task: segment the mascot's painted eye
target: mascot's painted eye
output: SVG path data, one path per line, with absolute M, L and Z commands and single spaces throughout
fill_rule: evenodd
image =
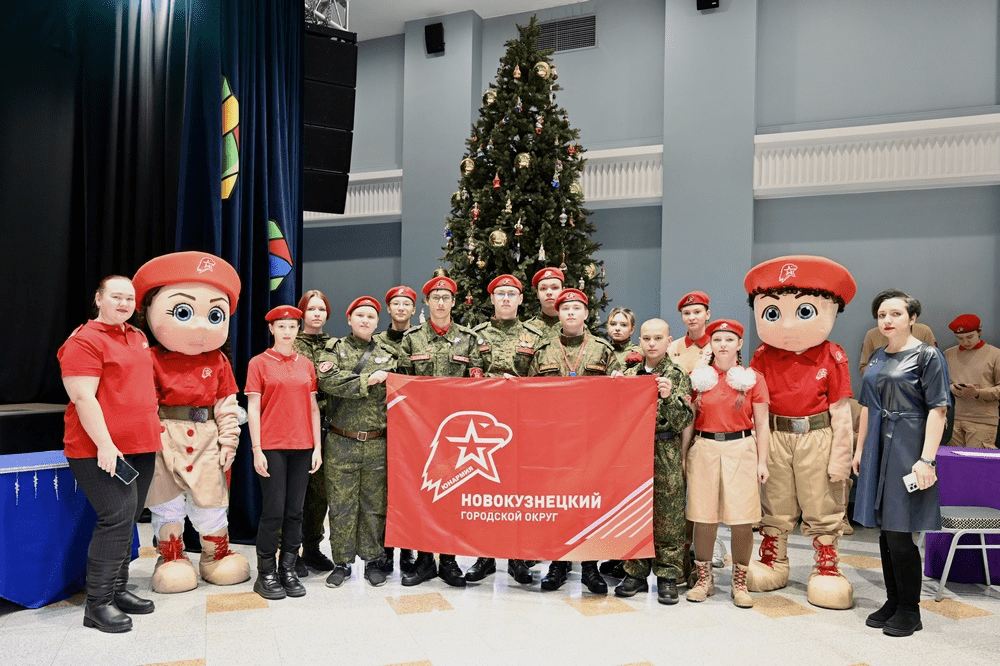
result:
M 213 307 L 208 314 L 208 320 L 210 324 L 216 325 L 221 324 L 225 322 L 226 318 L 225 312 L 219 307 Z
M 182 322 L 187 322 L 193 317 L 193 309 L 190 305 L 183 303 L 177 305 L 172 309 L 172 313 L 176 320 Z
M 781 311 L 777 306 L 771 305 L 765 308 L 762 313 L 762 319 L 769 322 L 774 322 L 778 321 L 781 317 Z
M 803 303 L 797 307 L 796 312 L 797 317 L 802 320 L 807 320 L 811 319 L 817 315 L 816 307 L 810 303 Z

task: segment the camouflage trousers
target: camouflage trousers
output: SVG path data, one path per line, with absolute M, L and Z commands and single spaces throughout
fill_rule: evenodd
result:
M 653 515 L 653 530 L 655 559 L 628 560 L 625 565 L 626 572 L 633 577 L 645 579 L 651 571 L 658 577 L 682 579 L 685 557 L 685 523 L 686 488 L 681 465 L 681 444 L 679 436 L 668 440 L 657 439 L 654 444 Z
M 324 443 L 324 462 L 323 466 L 329 509 L 331 555 L 335 564 L 350 563 L 358 556 L 365 560 L 377 559 L 383 552 L 383 547 L 387 504 L 386 441 L 385 435 L 362 442 L 329 432 Z

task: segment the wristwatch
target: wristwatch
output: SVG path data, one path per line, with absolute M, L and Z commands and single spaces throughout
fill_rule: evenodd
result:
M 919 461 L 924 463 L 934 468 L 936 468 L 936 460 L 931 460 L 921 457 L 920 456 Z

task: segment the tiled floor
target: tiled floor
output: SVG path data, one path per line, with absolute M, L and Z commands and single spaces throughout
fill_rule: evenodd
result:
M 303 598 L 267 602 L 251 592 L 252 581 L 227 589 L 202 584 L 190 593 L 168 596 L 148 593 L 154 559 L 150 548 L 131 567 L 136 591 L 156 600 L 156 613 L 133 617 L 134 630 L 115 636 L 82 627 L 82 596 L 33 611 L 0 602 L 0 664 L 34 665 L 238 664 L 509 665 L 742 664 L 815 664 L 825 666 L 860 664 L 998 664 L 997 637 L 1000 632 L 1000 589 L 950 583 L 943 603 L 932 601 L 938 581 L 925 579 L 922 607 L 923 630 L 909 638 L 891 638 L 864 626 L 864 618 L 883 601 L 875 531 L 862 529 L 841 541 L 844 571 L 855 587 L 855 608 L 835 612 L 809 606 L 804 595 L 813 552 L 805 537 L 791 539 L 792 583 L 780 592 L 757 595 L 754 610 L 739 610 L 729 600 L 729 569 L 716 569 L 717 594 L 704 603 L 665 607 L 656 602 L 655 591 L 626 600 L 591 595 L 581 589 L 578 567 L 561 591 L 542 593 L 536 583 L 545 565 L 536 566 L 534 586 L 519 586 L 503 572 L 459 590 L 435 579 L 415 588 L 401 588 L 398 570 L 381 589 L 367 586 L 356 563 L 352 578 L 337 590 L 324 587 L 325 575 L 312 575 L 304 581 L 309 593 Z M 143 543 L 150 542 L 149 525 L 139 525 Z M 252 547 L 235 546 L 252 560 Z M 473 560 L 458 558 L 464 570 Z

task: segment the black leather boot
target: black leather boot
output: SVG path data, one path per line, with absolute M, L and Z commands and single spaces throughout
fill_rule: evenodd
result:
M 586 561 L 582 563 L 582 575 L 581 580 L 590 592 L 594 594 L 607 594 L 608 588 L 606 581 L 601 575 L 598 570 L 597 561 Z
M 114 604 L 115 585 L 121 566 L 121 562 L 95 562 L 88 559 L 86 576 L 87 595 L 83 623 L 85 627 L 94 628 L 107 633 L 118 633 L 127 632 L 132 629 L 132 620 Z
M 919 602 L 922 580 L 921 560 L 919 551 L 915 545 L 910 534 L 905 534 L 905 537 L 896 537 L 897 544 L 901 538 L 906 545 L 901 549 L 892 549 L 892 563 L 896 581 L 897 593 L 897 610 L 886 622 L 882 630 L 885 635 L 897 637 L 910 636 L 916 631 L 922 630 Z
M 513 577 L 515 581 L 521 584 L 531 584 L 533 580 L 531 571 L 523 560 L 510 559 L 508 562 L 508 566 L 507 570 L 509 575 Z
M 303 548 L 300 558 L 300 562 L 312 569 L 321 572 L 332 571 L 335 566 L 331 559 L 321 552 L 317 546 L 313 548 Z M 301 573 L 297 570 L 301 579 Z
M 454 555 L 449 555 L 443 554 L 439 556 L 438 575 L 447 584 L 454 587 L 466 587 L 466 581 Z
M 154 601 L 139 597 L 126 589 L 129 578 L 129 568 L 131 560 L 131 554 L 124 559 L 115 582 L 115 587 L 114 602 L 116 607 L 123 612 L 129 614 L 148 614 L 153 612 L 155 608 Z
M 890 552 L 888 546 L 886 535 L 881 533 L 879 539 L 879 543 L 883 575 L 887 596 L 887 600 L 880 609 L 870 614 L 866 620 L 866 625 L 875 628 L 882 628 L 895 613 L 897 608 L 897 592 L 896 581 Z
M 558 589 L 566 582 L 567 574 L 569 567 L 569 563 L 557 561 L 552 561 L 547 572 L 541 580 L 541 590 L 553 591 Z
M 648 592 L 649 588 L 646 579 L 637 578 L 630 575 L 627 575 L 615 589 L 615 595 L 621 597 L 632 597 L 641 592 Z
M 406 549 L 400 549 L 399 561 L 400 569 L 402 572 L 406 573 L 411 571 L 415 565 L 416 559 L 412 550 Z
M 403 575 L 401 582 L 402 586 L 414 586 L 437 576 L 437 569 L 432 553 L 419 552 L 418 556 L 411 570 Z
M 678 603 L 679 598 L 677 590 L 677 579 L 673 578 L 657 577 L 657 597 L 658 603 L 666 605 L 673 605 Z
M 293 551 L 289 552 L 282 552 L 279 559 L 278 572 L 278 579 L 287 596 L 292 597 L 300 597 L 306 595 L 306 590 L 300 581 L 295 568 L 298 556 L 296 552 Z
M 496 572 L 496 562 L 494 558 L 481 558 L 477 559 L 475 563 L 467 570 L 464 577 L 467 582 L 477 582 Z
M 269 600 L 274 600 L 281 599 L 286 597 L 286 592 L 278 578 L 277 571 L 276 559 L 274 555 L 264 557 L 259 552 L 257 555 L 257 563 L 258 575 L 253 586 L 253 590 L 262 597 Z
M 391 547 L 384 547 L 384 555 L 382 559 L 382 572 L 386 575 L 392 573 L 394 566 L 394 555 L 395 549 Z M 402 569 L 402 562 L 401 564 L 401 571 Z

